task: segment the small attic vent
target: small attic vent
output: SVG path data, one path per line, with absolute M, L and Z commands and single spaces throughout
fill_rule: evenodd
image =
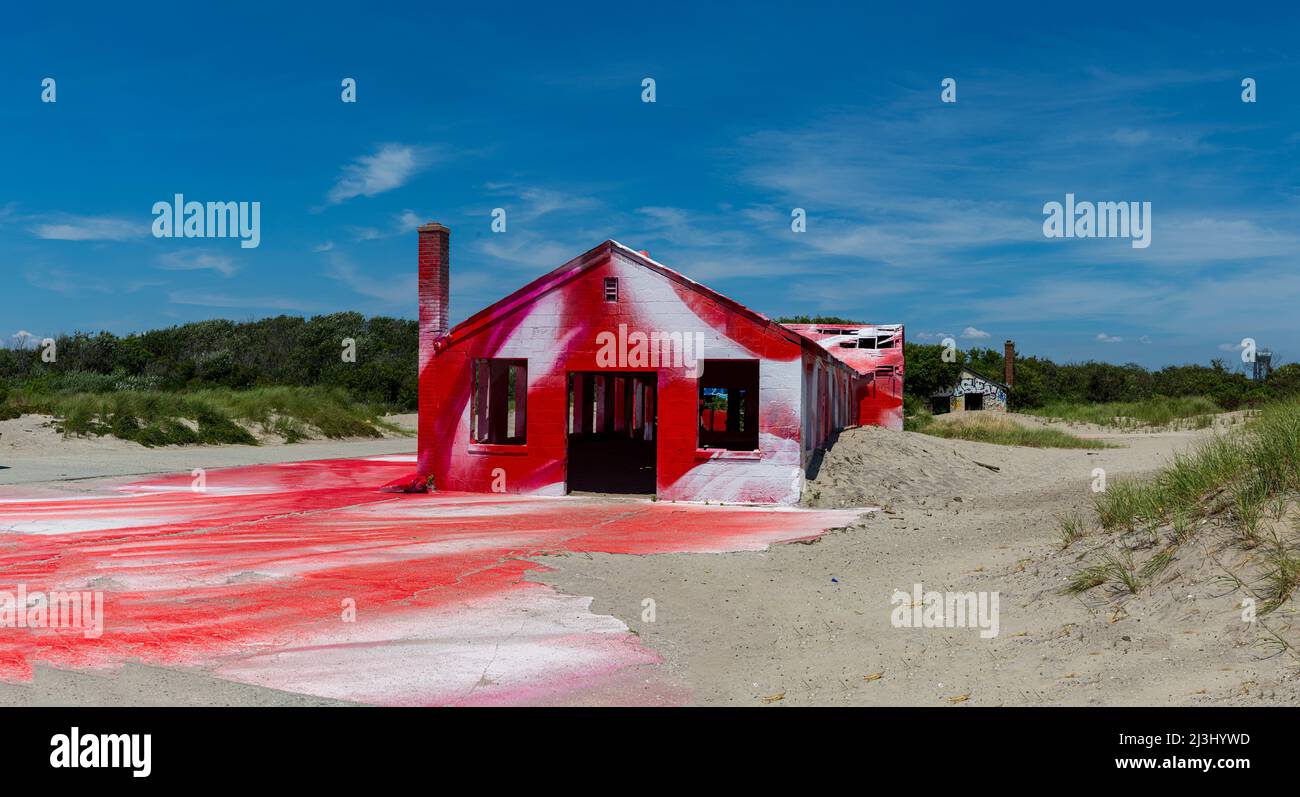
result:
M 617 277 L 606 277 L 604 280 L 604 300 L 607 302 L 614 302 L 618 301 L 619 285 L 619 281 Z

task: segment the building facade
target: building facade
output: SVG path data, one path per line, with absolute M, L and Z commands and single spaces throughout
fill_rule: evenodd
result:
M 793 504 L 799 500 L 808 463 L 837 430 L 858 423 L 863 376 L 811 340 L 614 241 L 605 242 L 449 328 L 450 232 L 439 224 L 419 227 L 420 370 L 418 471 L 406 488 L 429 483 L 439 490 L 561 495 L 575 491 L 640 493 L 671 500 Z
M 903 430 L 904 325 L 834 324 L 787 324 L 786 326 L 813 340 L 836 358 L 846 363 L 862 377 L 856 399 L 860 425 L 875 425 L 897 430 Z
M 982 411 L 1006 412 L 1009 389 L 1008 385 L 988 378 L 968 368 L 963 367 L 957 383 L 951 387 L 933 395 L 931 401 L 931 410 L 935 415 L 949 412 Z

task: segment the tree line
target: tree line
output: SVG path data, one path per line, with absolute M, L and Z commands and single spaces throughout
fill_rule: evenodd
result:
M 62 334 L 54 339 L 52 363 L 42 356 L 45 347 L 34 342 L 0 349 L 0 391 L 20 389 L 32 392 L 102 392 L 127 389 L 172 391 L 216 387 L 238 389 L 274 385 L 342 387 L 358 401 L 381 403 L 396 409 L 414 410 L 418 394 L 418 322 L 382 316 L 368 318 L 351 311 L 307 318 L 286 315 L 245 322 L 209 320 L 121 336 L 107 332 Z
M 1265 381 L 1255 381 L 1240 371 L 1230 369 L 1223 360 L 1215 359 L 1208 365 L 1172 365 L 1153 371 L 1135 363 L 1119 365 L 1093 361 L 1059 364 L 1049 359 L 1015 354 L 1013 387 L 1008 395 L 1011 409 L 1029 409 L 1056 402 L 1079 403 L 1133 402 L 1159 397 L 1204 396 L 1228 411 L 1300 392 L 1300 364 L 1289 364 L 1276 368 Z M 978 348 L 955 352 L 954 362 L 944 362 L 942 345 L 906 343 L 904 397 L 927 404 L 931 395 L 955 384 L 963 366 L 999 382 L 1004 380 L 1004 356 L 1001 350 Z
M 252 321 L 208 320 L 122 336 L 107 332 L 62 334 L 55 339 L 53 363 L 42 359 L 42 346 L 30 344 L 0 348 L 0 394 L 17 388 L 33 392 L 103 392 L 128 389 L 173 391 L 209 387 L 245 388 L 276 385 L 342 387 L 358 401 L 386 404 L 396 410 L 415 410 L 418 396 L 418 323 L 412 320 L 345 312 L 307 318 L 284 315 Z M 1016 354 L 1014 387 L 1008 399 L 1012 408 L 1032 408 L 1059 401 L 1085 403 L 1137 401 L 1155 397 L 1206 396 L 1228 410 L 1300 392 L 1300 363 L 1280 366 L 1264 382 L 1256 382 L 1217 359 L 1207 365 L 1177 365 L 1152 371 L 1136 364 L 1117 365 L 1095 362 L 1057 364 L 1050 359 Z M 956 350 L 953 362 L 945 362 L 941 345 L 906 343 L 905 397 L 926 407 L 931 395 L 955 384 L 963 365 L 1001 382 L 1003 376 L 1003 352 L 993 349 Z M 830 317 L 790 317 L 781 321 L 813 323 L 847 323 Z M 345 355 L 350 339 L 356 354 L 352 362 Z

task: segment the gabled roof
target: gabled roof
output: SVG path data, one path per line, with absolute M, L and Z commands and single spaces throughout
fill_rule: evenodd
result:
M 961 370 L 969 373 L 985 381 L 996 385 L 1009 392 L 1012 389 L 1007 385 L 995 379 L 990 378 L 968 366 L 962 364 Z
M 793 343 L 803 344 L 807 338 L 741 304 L 610 238 L 566 263 L 534 280 L 454 326 L 440 341 L 439 348 L 474 334 L 491 321 L 513 311 L 570 282 L 604 261 L 606 256 L 615 254 L 691 289 L 727 308 L 775 331 Z

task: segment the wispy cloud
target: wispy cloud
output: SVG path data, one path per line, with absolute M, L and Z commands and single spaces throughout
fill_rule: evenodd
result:
M 589 211 L 598 207 L 600 203 L 593 197 L 579 195 L 564 191 L 534 186 L 526 186 L 513 183 L 489 183 L 484 186 L 488 191 L 501 197 L 503 207 L 507 212 L 507 221 L 530 222 L 551 214 L 564 213 L 579 213 Z
M 134 220 L 103 216 L 81 216 L 65 214 L 56 214 L 40 219 L 29 228 L 32 234 L 38 238 L 50 240 L 85 241 L 123 241 L 146 236 L 149 232 L 149 220 Z
M 204 251 L 190 251 L 165 253 L 158 258 L 158 267 L 165 270 L 181 271 L 210 270 L 220 273 L 228 278 L 238 271 L 238 267 L 231 257 Z
M 1096 334 L 1095 341 L 1106 344 L 1115 344 L 1123 342 L 1123 337 L 1109 335 L 1103 332 Z
M 341 254 L 330 254 L 326 276 L 341 283 L 361 295 L 378 301 L 387 306 L 409 308 L 415 305 L 417 293 L 416 274 L 410 269 L 395 274 L 375 275 L 365 274 L 348 259 Z
M 278 296 L 255 296 L 185 290 L 171 291 L 168 295 L 169 302 L 176 304 L 223 308 L 274 310 L 309 313 L 314 309 L 310 304 Z
M 415 175 L 429 166 L 432 160 L 432 153 L 428 148 L 392 143 L 382 144 L 373 154 L 362 156 L 342 168 L 342 173 L 327 195 L 329 204 L 338 204 L 359 196 L 371 197 L 401 187 Z
M 964 328 L 960 336 L 965 339 L 987 339 L 991 337 L 989 332 L 973 327 L 969 326 Z

